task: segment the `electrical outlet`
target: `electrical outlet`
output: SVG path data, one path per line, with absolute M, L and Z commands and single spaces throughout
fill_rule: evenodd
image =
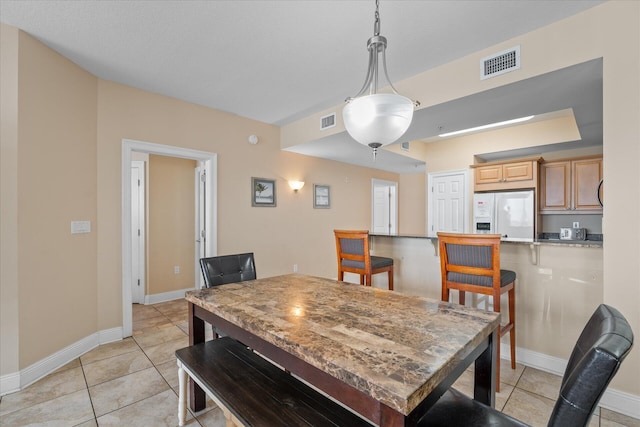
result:
M 580 226 L 578 221 L 574 221 L 573 224 L 573 228 L 579 228 Z
M 298 272 L 298 264 L 294 264 L 293 267 L 293 272 Z
M 174 266 L 174 274 L 179 274 L 180 272 L 180 267 L 178 266 Z

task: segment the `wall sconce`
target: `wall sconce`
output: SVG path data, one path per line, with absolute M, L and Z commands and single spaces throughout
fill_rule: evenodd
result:
M 257 136 L 255 135 L 250 135 L 248 138 L 248 142 L 252 145 L 253 145 L 257 144 L 259 140 Z
M 297 192 L 304 186 L 304 182 L 302 181 L 290 181 L 288 182 L 291 189 L 295 192 Z

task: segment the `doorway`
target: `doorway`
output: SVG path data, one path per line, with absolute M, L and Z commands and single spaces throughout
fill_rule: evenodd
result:
M 427 194 L 428 212 L 427 235 L 431 237 L 436 237 L 438 231 L 447 232 L 451 232 L 464 233 L 468 232 L 470 215 L 469 204 L 470 204 L 469 195 L 468 170 L 459 170 L 428 174 L 428 196 Z
M 194 160 L 198 161 L 201 168 L 204 173 L 205 180 L 203 187 L 207 208 L 204 215 L 205 235 L 204 252 L 213 255 L 217 252 L 216 242 L 217 230 L 217 155 L 213 153 L 140 141 L 128 140 L 123 140 L 122 154 L 122 280 L 123 328 L 122 337 L 132 336 L 132 228 L 132 171 L 131 164 L 133 152 L 139 152 Z
M 372 233 L 377 234 L 385 234 L 390 235 L 397 234 L 398 191 L 398 183 L 396 182 L 376 179 L 372 179 Z

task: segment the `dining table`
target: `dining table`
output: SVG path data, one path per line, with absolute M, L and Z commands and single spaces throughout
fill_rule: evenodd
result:
M 302 274 L 288 274 L 185 292 L 189 313 L 189 343 L 194 345 L 204 341 L 206 324 L 212 324 L 216 331 L 232 337 L 379 426 L 414 426 L 466 369 L 474 364 L 474 399 L 493 407 L 495 402 L 495 376 L 500 314 L 438 300 Z M 190 381 L 190 407 L 194 412 L 205 408 L 206 395 L 198 385 Z

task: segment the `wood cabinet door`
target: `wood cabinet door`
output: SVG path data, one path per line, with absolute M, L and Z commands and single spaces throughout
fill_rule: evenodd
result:
M 572 162 L 573 188 L 573 208 L 576 210 L 601 210 L 602 208 L 598 201 L 598 187 L 599 183 L 602 178 L 602 159 L 586 159 L 584 160 L 577 160 Z
M 571 162 L 566 161 L 560 162 L 543 163 L 540 168 L 540 211 L 565 211 L 571 208 L 570 199 L 571 201 Z
M 503 177 L 502 174 L 503 169 L 501 165 L 493 165 L 487 166 L 479 167 L 475 169 L 475 184 L 484 184 L 497 183 L 502 182 Z
M 531 180 L 533 177 L 533 167 L 532 162 L 528 161 L 529 162 L 524 162 L 507 164 L 503 165 L 503 180 L 506 182 L 510 181 L 514 181 Z

